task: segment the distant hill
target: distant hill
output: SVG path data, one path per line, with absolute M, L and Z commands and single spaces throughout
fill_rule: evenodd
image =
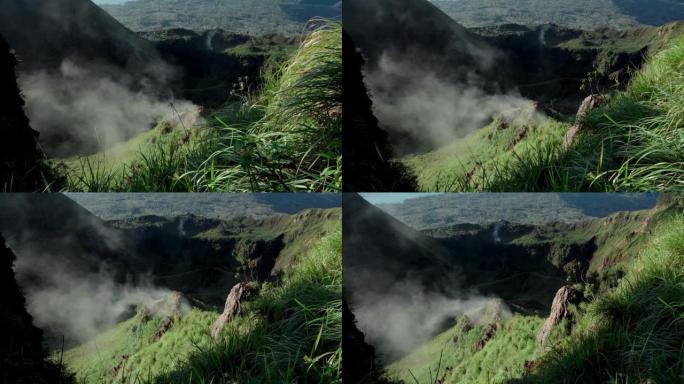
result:
M 529 25 L 536 25 L 552 23 L 566 27 L 591 30 L 605 28 L 625 29 L 645 25 L 655 26 L 678 20 L 684 19 L 684 3 L 680 0 L 578 0 L 574 1 L 556 0 L 431 0 L 432 3 L 441 9 L 456 21 L 468 27 L 474 27 L 513 23 Z
M 118 5 L 103 5 L 103 8 L 118 20 L 134 31 L 147 31 L 172 28 L 183 28 L 200 31 L 220 28 L 229 31 L 257 35 L 277 33 L 288 34 L 300 34 L 308 20 L 314 17 L 341 18 L 341 1 L 335 0 L 176 0 L 137 0 Z
M 332 208 L 341 207 L 341 198 L 335 194 L 211 194 L 195 194 L 191 200 L 184 194 L 149 194 L 116 193 L 112 194 L 66 194 L 73 200 L 100 218 L 107 220 L 153 215 L 167 217 L 174 217 L 190 213 L 208 218 L 219 219 L 227 219 L 246 216 L 261 218 L 281 213 L 288 214 L 296 213 L 305 209 L 316 208 Z
M 506 194 L 443 194 L 407 200 L 400 204 L 380 204 L 380 208 L 413 228 L 420 230 L 467 223 L 472 224 L 487 225 L 504 220 L 508 222 L 519 224 L 544 225 L 554 222 L 575 223 L 606 216 L 615 212 L 640 210 L 654 208 L 659 194 L 602 194 L 568 193 L 561 194 L 549 193 L 536 194 L 520 193 Z

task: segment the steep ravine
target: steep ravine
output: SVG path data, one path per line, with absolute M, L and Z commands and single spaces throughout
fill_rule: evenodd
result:
M 524 369 L 532 370 L 542 352 L 572 331 L 579 308 L 614 289 L 653 232 L 657 221 L 669 211 L 663 199 L 654 209 L 614 213 L 608 216 L 571 223 L 554 223 L 533 225 L 515 224 L 502 221 L 489 224 L 461 224 L 417 231 L 395 221 L 386 213 L 351 195 L 345 199 L 345 241 L 351 246 L 345 249 L 345 269 L 354 271 L 353 276 L 346 276 L 345 295 L 354 318 L 354 339 L 348 342 L 370 359 L 386 366 L 391 377 L 412 381 L 407 368 L 424 380 L 428 377 L 428 367 L 434 372 L 442 356 L 451 371 L 441 372 L 446 377 L 460 377 L 467 382 L 481 382 L 482 378 L 475 367 L 480 363 L 497 372 L 518 372 Z M 428 338 L 402 353 L 388 349 L 393 343 L 425 328 L 417 319 L 427 322 L 439 319 Z M 379 333 L 377 325 L 392 317 L 394 323 L 412 321 L 402 333 Z M 505 362 L 498 362 L 495 357 L 503 353 L 515 354 Z M 414 308 L 432 313 L 415 317 Z M 397 300 L 402 303 L 398 312 L 391 310 Z M 364 370 L 377 371 L 373 367 L 367 360 Z M 373 308 L 367 305 L 367 297 L 373 298 Z M 438 305 L 426 305 L 420 301 L 434 302 Z M 471 361 L 467 367 L 460 362 Z

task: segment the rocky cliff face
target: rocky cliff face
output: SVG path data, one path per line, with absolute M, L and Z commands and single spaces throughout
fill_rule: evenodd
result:
M 343 96 L 344 100 L 343 130 L 344 142 L 351 145 L 345 145 L 343 157 L 345 173 L 344 189 L 349 192 L 366 191 L 403 191 L 410 192 L 417 188 L 415 178 L 401 165 L 390 162 L 394 155 L 387 138 L 387 133 L 378 127 L 378 121 L 372 112 L 372 104 L 363 80 L 362 68 L 364 64 L 364 60 L 349 35 L 345 32 L 343 36 L 344 86 Z
M 33 318 L 26 310 L 24 297 L 16 282 L 13 268 L 13 264 L 16 258 L 12 250 L 6 247 L 4 238 L 0 234 L 0 286 L 4 296 L 0 302 L 0 331 L 1 335 L 0 344 L 0 383 L 65 383 L 70 381 L 63 374 L 60 368 L 46 361 L 46 353 L 42 345 L 42 331 L 33 325 Z
M 376 357 L 374 348 L 366 343 L 364 334 L 357 328 L 354 315 L 347 305 L 346 301 L 343 301 L 343 362 L 344 366 L 343 373 L 343 382 L 347 383 L 370 384 L 378 384 L 383 382 L 379 378 L 381 374 L 381 368 L 376 365 Z
M 88 62 L 97 62 L 114 67 L 126 68 L 130 74 L 154 75 L 160 68 L 150 68 L 158 59 L 158 54 L 152 45 L 129 30 L 89 0 L 13 0 L 1 2 L 0 13 L 0 32 L 17 52 L 21 62 L 21 71 L 46 70 L 57 70 L 65 59 L 73 60 L 78 59 Z
M 41 188 L 39 164 L 40 155 L 37 145 L 38 133 L 29 127 L 29 121 L 23 110 L 24 103 L 17 84 L 15 69 L 17 62 L 6 41 L 0 35 L 0 100 L 3 100 L 0 104 L 0 191 L 34 191 Z

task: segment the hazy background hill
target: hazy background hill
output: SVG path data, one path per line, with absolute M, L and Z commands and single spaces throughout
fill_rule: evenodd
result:
M 578 0 L 574 1 L 562 0 L 430 0 L 458 22 L 468 27 L 485 26 L 513 23 L 518 24 L 535 25 L 551 23 L 567 27 L 592 30 L 606 27 L 622 29 L 644 25 L 659 25 L 684 18 L 684 3 L 680 0 Z
M 120 218 L 152 215 L 168 217 L 173 217 L 191 213 L 208 218 L 225 219 L 247 216 L 257 218 L 261 218 L 278 214 L 289 214 L 296 213 L 304 209 L 315 208 L 334 208 L 341 207 L 341 197 L 337 194 L 328 194 L 324 193 L 308 195 L 290 194 L 251 194 L 247 193 L 233 194 L 196 194 L 191 200 L 180 194 L 140 194 L 128 193 L 106 194 L 75 193 L 66 195 L 95 215 L 106 220 L 120 219 Z
M 566 193 L 560 194 L 553 193 L 533 194 L 528 193 L 488 194 L 438 194 L 406 200 L 402 203 L 386 204 L 378 204 L 379 208 L 412 227 L 421 230 L 467 223 L 471 224 L 486 225 L 502 221 L 520 224 L 543 225 L 553 222 L 575 223 L 606 216 L 619 211 L 629 211 L 649 209 L 655 206 L 659 195 L 646 193 L 642 194 L 609 194 Z
M 300 34 L 309 19 L 316 16 L 334 18 L 341 18 L 341 1 L 337 0 L 172 0 L 140 0 L 127 2 L 102 0 L 103 8 L 126 26 L 135 31 L 146 31 L 171 28 L 183 28 L 201 31 L 219 28 L 230 31 L 258 35 L 273 33 Z

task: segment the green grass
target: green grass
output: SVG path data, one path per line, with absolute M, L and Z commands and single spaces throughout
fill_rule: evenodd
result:
M 561 383 L 582 382 L 641 383 L 645 382 L 662 383 L 676 383 L 684 381 L 684 278 L 684 216 L 680 215 L 661 223 L 653 238 L 640 257 L 633 263 L 617 288 L 589 305 L 585 317 L 577 325 L 572 337 L 543 358 L 540 368 L 522 382 Z
M 220 116 L 215 117 L 219 131 L 219 147 L 205 163 L 203 167 L 191 173 L 192 178 L 198 181 L 201 189 L 222 191 L 239 185 L 243 190 L 272 191 L 339 191 L 341 187 L 341 69 L 341 25 L 332 23 L 308 36 L 294 56 L 280 66 L 271 67 L 264 74 L 265 84 L 256 102 L 250 106 L 250 110 L 258 110 L 262 117 L 246 126 L 232 125 Z
M 499 116 L 490 125 L 433 152 L 405 157 L 401 161 L 417 175 L 419 190 L 444 192 L 453 191 L 537 191 L 535 187 L 544 172 L 542 167 L 548 159 L 556 156 L 552 148 L 560 147 L 567 124 L 548 120 L 538 124 L 531 119 L 527 121 L 509 121 Z M 508 165 L 522 160 L 530 161 L 526 174 L 516 174 L 517 169 Z M 539 169 L 534 169 L 534 164 L 539 164 Z M 500 180 L 508 180 L 502 184 Z
M 216 317 L 217 313 L 195 309 L 177 321 L 173 328 L 156 343 L 151 340 L 161 323 L 162 318 L 154 318 L 148 321 L 143 321 L 141 313 L 92 340 L 65 352 L 64 361 L 68 369 L 75 374 L 79 383 L 117 382 L 122 383 L 139 381 L 151 377 L 156 373 L 176 368 L 178 361 L 188 356 L 198 348 L 204 348 L 210 344 L 209 327 Z M 111 370 L 123 361 L 122 356 L 128 356 L 119 373 L 114 375 Z
M 64 361 L 69 370 L 75 373 L 79 382 L 86 383 L 114 382 L 125 383 L 341 383 L 341 293 L 342 287 L 341 230 L 338 224 L 329 234 L 310 246 L 306 254 L 298 258 L 291 269 L 285 272 L 281 281 L 261 283 L 258 296 L 244 304 L 242 314 L 226 324 L 219 340 L 214 342 L 209 333 L 210 325 L 219 316 L 218 312 L 196 309 L 176 319 L 173 327 L 157 341 L 152 338 L 164 319 L 157 317 L 147 320 L 140 313 L 94 339 L 65 352 Z M 118 372 L 113 372 L 113 368 L 125 360 Z
M 478 351 L 474 348 L 486 328 L 482 325 L 476 325 L 470 330 L 464 331 L 462 318 L 455 326 L 439 335 L 427 344 L 403 359 L 387 367 L 387 376 L 392 380 L 398 380 L 408 383 L 414 383 L 416 379 L 421 383 L 432 384 L 438 378 L 446 383 L 495 383 L 523 375 L 525 361 L 531 361 L 540 357 L 542 353 L 538 345 L 537 337 L 544 320 L 538 317 L 516 315 L 511 319 L 498 325 L 499 329 L 492 339 L 488 341 L 482 349 Z
M 510 126 L 500 129 L 502 123 L 497 122 L 447 147 L 428 154 L 405 159 L 405 163 L 416 171 L 422 191 L 588 191 L 603 192 L 626 191 L 684 191 L 684 64 L 684 38 L 678 28 L 668 32 L 663 38 L 667 43 L 655 44 L 644 68 L 636 73 L 625 90 L 610 95 L 607 105 L 590 112 L 585 120 L 586 129 L 578 134 L 570 148 L 565 150 L 561 144 L 568 124 L 553 122 L 536 123 L 522 140 L 511 142 L 516 127 Z
M 69 160 L 66 171 L 68 191 L 197 192 L 246 192 L 303 191 L 316 192 L 341 190 L 342 176 L 341 155 L 342 83 L 341 27 L 339 23 L 328 22 L 306 37 L 294 54 L 284 60 L 273 58 L 262 74 L 263 86 L 258 92 L 239 88 L 244 100 L 243 104 L 228 104 L 208 118 L 208 127 L 192 128 L 189 135 L 178 130 L 163 135 L 155 131 L 147 132 L 103 154 Z
M 249 329 L 246 333 L 241 330 L 239 323 L 233 322 L 224 329 L 221 341 L 193 354 L 177 369 L 154 379 L 153 383 L 325 383 L 341 383 L 341 291 L 342 285 L 341 232 L 339 228 L 324 240 L 308 257 L 302 259 L 279 286 L 265 285 L 257 299 L 249 305 L 247 317 L 254 313 L 257 317 L 248 320 Z
M 387 366 L 386 373 L 388 378 L 406 383 L 434 383 L 437 378 L 443 383 L 679 383 L 684 380 L 684 249 L 684 218 L 680 196 L 673 195 L 645 216 L 645 212 L 621 213 L 572 230 L 561 242 L 595 235 L 599 244 L 593 267 L 605 275 L 610 274 L 615 262 L 620 262 L 623 273 L 614 276 L 614 282 L 598 290 L 585 287 L 583 301 L 570 307 L 572 318 L 554 327 L 546 349 L 539 348 L 538 336 L 545 318 L 518 314 L 504 322 L 498 322 L 498 332 L 479 352 L 474 347 L 485 329 L 481 324 L 464 330 L 462 319 L 454 326 L 402 359 Z M 618 259 L 605 259 L 610 254 Z

